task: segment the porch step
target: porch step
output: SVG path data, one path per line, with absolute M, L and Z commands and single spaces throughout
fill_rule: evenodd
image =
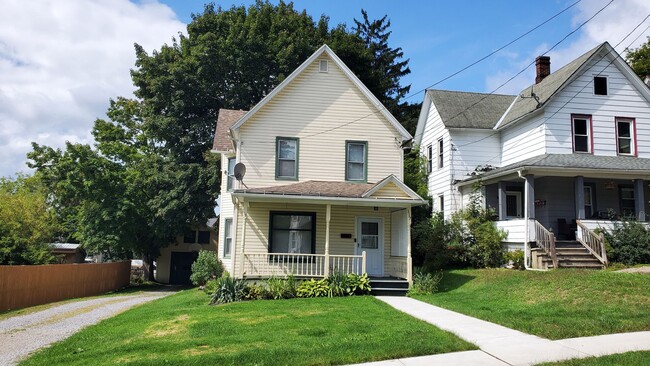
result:
M 576 241 L 556 241 L 556 251 L 558 262 L 558 268 L 573 268 L 596 269 L 600 269 L 604 268 L 601 262 L 596 258 L 580 243 Z M 536 255 L 538 257 L 537 268 L 552 269 L 554 268 L 551 257 L 546 255 L 538 248 L 531 249 Z
M 370 280 L 371 290 L 371 294 L 377 296 L 405 296 L 408 289 L 409 285 L 407 281 L 403 279 L 392 278 L 378 277 L 371 277 Z

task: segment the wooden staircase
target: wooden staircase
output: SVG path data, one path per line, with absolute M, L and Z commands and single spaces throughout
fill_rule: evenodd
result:
M 557 258 L 558 268 L 573 268 L 596 269 L 603 269 L 604 266 L 599 259 L 590 252 L 587 248 L 577 241 L 558 241 L 555 242 L 555 247 Z M 532 248 L 531 250 L 534 268 L 547 269 L 551 269 L 555 268 L 553 261 L 549 255 L 545 253 L 541 248 Z

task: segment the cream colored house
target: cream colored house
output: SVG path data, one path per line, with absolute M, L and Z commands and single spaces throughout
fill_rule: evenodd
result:
M 334 53 L 325 45 L 320 48 L 250 111 L 219 110 L 213 152 L 221 158 L 223 170 L 219 239 L 219 256 L 230 273 L 236 277 L 259 278 L 292 274 L 299 277 L 322 277 L 334 272 L 365 273 L 374 276 L 391 276 L 411 280 L 410 207 L 427 203 L 403 183 L 403 143 L 411 139 L 410 135 Z M 246 167 L 246 173 L 241 182 L 234 177 L 235 166 L 239 163 Z

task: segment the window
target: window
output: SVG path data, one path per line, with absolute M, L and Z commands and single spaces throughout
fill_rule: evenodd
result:
M 234 187 L 234 180 L 235 182 L 234 173 L 234 167 L 236 164 L 236 159 L 234 158 L 228 158 L 227 175 L 227 191 L 232 191 Z
M 607 78 L 605 77 L 601 77 L 598 76 L 594 77 L 594 94 L 597 95 L 607 95 Z
M 432 166 L 433 153 L 433 149 L 432 145 L 429 145 L 427 148 L 427 157 L 428 161 L 427 168 L 427 173 L 431 173 L 433 165 Z
M 365 182 L 367 178 L 367 142 L 363 141 L 346 141 L 346 181 L 360 181 Z
M 183 242 L 188 244 L 192 244 L 196 243 L 201 244 L 210 244 L 210 231 L 206 230 L 192 230 L 185 233 L 184 236 Z
M 636 155 L 636 149 L 634 137 L 635 137 L 635 123 L 634 119 L 628 118 L 616 118 L 617 149 L 619 155 Z
M 230 217 L 229 219 L 225 219 L 224 226 L 225 226 L 224 231 L 223 253 L 223 257 L 226 258 L 230 258 L 231 256 L 232 244 L 232 231 L 233 221 Z
M 443 216 L 444 218 L 444 195 L 440 195 L 438 196 L 439 206 L 439 211 Z
M 319 63 L 319 71 L 322 72 L 327 73 L 328 71 L 328 60 L 320 60 Z
M 298 138 L 292 138 L 278 137 L 276 140 L 276 178 L 279 179 L 298 180 Z
M 444 158 L 443 151 L 443 140 L 441 137 L 438 141 L 438 152 L 437 150 L 438 156 L 438 167 L 439 169 L 443 167 L 444 165 L 444 161 L 443 163 Z
M 634 188 L 627 186 L 621 186 L 619 191 L 620 195 L 621 216 L 635 216 L 635 205 Z
M 506 218 L 522 218 L 522 193 L 518 191 L 506 191 Z
M 270 215 L 270 222 L 269 251 L 273 253 L 315 253 L 315 235 L 316 213 L 286 212 L 274 212 L 272 211 Z
M 591 153 L 591 116 L 577 115 L 572 115 L 573 148 L 574 152 L 580 152 Z
M 594 214 L 593 195 L 593 191 L 592 186 L 584 185 L 583 190 L 584 188 L 584 200 L 585 218 L 591 218 Z

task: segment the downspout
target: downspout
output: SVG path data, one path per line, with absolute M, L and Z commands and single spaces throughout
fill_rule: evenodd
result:
M 529 210 L 528 204 L 529 200 L 528 199 L 529 192 L 525 184 L 524 191 L 524 196 L 525 208 L 524 212 L 525 226 L 524 256 L 524 265 L 526 270 L 543 271 L 545 270 L 541 269 L 536 269 L 529 266 L 529 243 L 530 239 L 529 230 L 529 214 L 528 210 Z M 526 181 L 526 177 L 522 175 L 522 170 L 517 170 L 518 177 Z

